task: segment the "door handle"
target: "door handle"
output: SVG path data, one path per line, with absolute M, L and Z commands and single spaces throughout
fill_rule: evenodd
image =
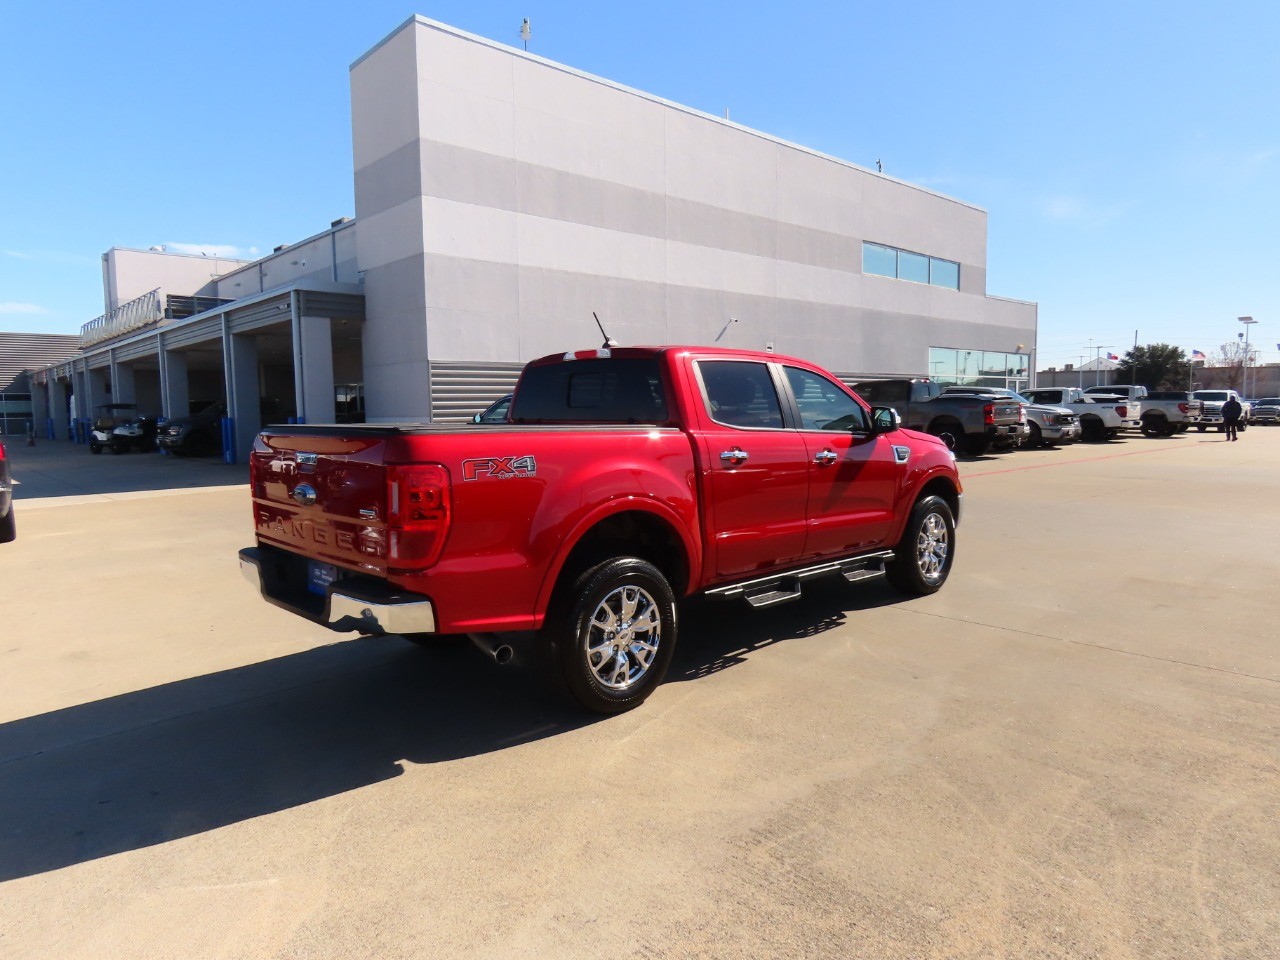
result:
M 735 465 L 747 460 L 750 456 L 747 452 L 736 447 L 731 450 L 722 452 L 719 457 L 723 462 Z
M 821 465 L 828 465 L 838 460 L 839 456 L 834 452 L 825 450 L 815 454 L 814 463 Z

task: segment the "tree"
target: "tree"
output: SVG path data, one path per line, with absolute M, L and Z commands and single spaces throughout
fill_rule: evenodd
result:
M 1239 340 L 1222 344 L 1219 350 L 1215 351 L 1213 358 L 1215 367 L 1224 368 L 1224 372 L 1227 389 L 1240 390 L 1244 379 L 1245 366 L 1257 366 L 1257 351 L 1251 343 L 1247 355 L 1243 341 Z
M 1154 390 L 1185 389 L 1189 376 L 1188 358 L 1181 348 L 1163 343 L 1132 347 L 1120 361 L 1116 373 L 1116 382 L 1142 385 Z

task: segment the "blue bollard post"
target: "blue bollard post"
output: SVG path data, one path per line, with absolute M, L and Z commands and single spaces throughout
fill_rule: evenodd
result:
M 224 461 L 228 464 L 236 464 L 234 420 L 229 417 L 222 418 L 223 442 L 223 455 Z

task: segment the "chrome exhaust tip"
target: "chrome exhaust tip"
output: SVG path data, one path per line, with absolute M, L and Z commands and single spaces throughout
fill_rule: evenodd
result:
M 488 633 L 486 634 L 469 634 L 468 639 L 480 650 L 501 666 L 509 665 L 515 658 L 515 648 L 497 634 Z

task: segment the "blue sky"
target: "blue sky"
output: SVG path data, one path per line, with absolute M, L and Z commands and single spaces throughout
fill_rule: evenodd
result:
M 1091 342 L 1119 354 L 1137 337 L 1211 351 L 1242 331 L 1239 314 L 1257 318 L 1251 334 L 1264 362 L 1280 361 L 1280 58 L 1280 4 L 1225 2 L 934 3 L 651 3 L 630 5 L 541 2 L 291 2 L 18 4 L 0 3 L 0 330 L 72 332 L 103 311 L 99 257 L 110 246 L 233 249 L 246 256 L 315 234 L 339 216 L 353 214 L 348 69 L 353 61 L 415 12 L 518 47 L 520 20 L 531 18 L 534 53 L 704 111 L 866 166 L 976 204 L 989 211 L 988 293 L 1040 303 L 1039 367 L 1080 361 Z

